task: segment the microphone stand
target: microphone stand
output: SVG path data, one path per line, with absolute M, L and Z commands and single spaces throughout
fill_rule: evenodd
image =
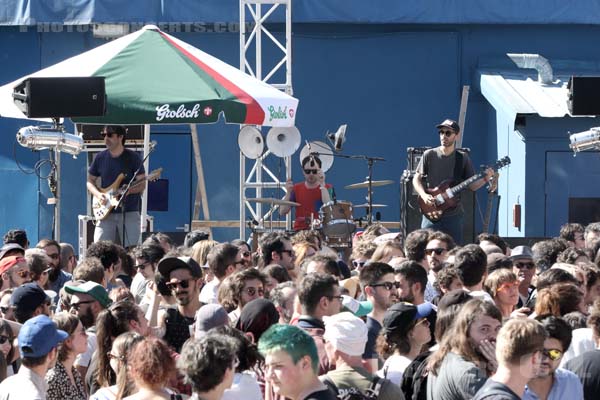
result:
M 368 167 L 368 175 L 367 179 L 368 183 L 368 193 L 367 224 L 371 225 L 373 221 L 372 194 L 372 186 L 373 166 L 376 161 L 387 161 L 381 157 L 375 157 L 364 155 L 348 155 L 331 153 L 311 152 L 308 154 L 317 156 L 324 155 L 349 159 L 356 159 L 363 160 L 367 161 Z
M 116 208 L 120 207 L 124 201 L 124 200 L 132 186 L 143 166 L 145 161 L 146 161 L 155 148 L 155 146 L 150 146 L 148 153 L 142 160 L 140 165 L 134 173 L 126 186 L 115 207 Z M 125 221 L 125 206 L 121 207 L 122 219 L 121 244 L 125 249 L 125 240 L 126 236 L 125 227 L 126 226 Z M 125 147 L 124 151 L 128 150 Z

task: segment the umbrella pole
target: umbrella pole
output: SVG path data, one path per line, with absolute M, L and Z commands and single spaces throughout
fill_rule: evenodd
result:
M 147 212 L 148 190 L 148 180 L 145 183 L 145 189 L 142 193 L 141 220 L 140 218 L 141 227 L 140 232 L 147 232 Z M 149 157 L 147 157 L 150 150 L 149 148 L 150 142 L 150 125 L 145 123 L 144 128 L 143 156 L 145 157 L 144 167 L 147 174 L 149 170 Z M 139 243 L 140 238 L 138 238 Z M 124 245 L 124 242 L 121 243 Z
M 199 211 L 198 206 L 200 202 L 202 206 L 204 220 L 209 221 L 210 217 L 207 199 L 205 180 L 204 176 L 197 130 L 196 124 L 190 124 L 195 164 L 198 179 L 196 193 L 193 219 L 199 219 Z M 209 234 L 213 237 L 210 225 L 208 228 Z

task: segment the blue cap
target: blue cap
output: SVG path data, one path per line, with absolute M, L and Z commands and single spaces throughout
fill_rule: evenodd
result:
M 40 306 L 45 302 L 50 300 L 49 296 L 44 291 L 36 282 L 31 282 L 22 285 L 15 289 L 11 295 L 10 304 L 16 308 L 21 314 L 30 315 Z
M 58 329 L 52 320 L 47 315 L 39 315 L 26 321 L 20 330 L 18 336 L 19 350 L 23 358 L 33 358 L 45 356 L 55 347 L 70 336 L 64 331 Z

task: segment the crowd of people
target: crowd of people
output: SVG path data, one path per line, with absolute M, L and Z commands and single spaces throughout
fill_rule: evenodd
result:
M 7 231 L 0 252 L 0 399 L 180 399 L 309 400 L 332 399 L 593 399 L 600 389 L 600 323 L 600 223 L 563 225 L 559 237 L 512 248 L 496 234 L 480 234 L 476 244 L 458 246 L 450 235 L 430 229 L 414 230 L 404 238 L 375 223 L 355 236 L 349 259 L 326 246 L 318 231 L 299 231 L 291 237 L 280 231 L 265 233 L 253 247 L 240 239 L 221 244 L 202 231 L 189 232 L 183 245 L 177 247 L 166 234 L 152 234 L 142 244 L 126 249 L 107 240 L 91 243 L 84 258 L 79 260 L 71 245 L 44 238 L 31 248 L 25 231 L 17 229 Z

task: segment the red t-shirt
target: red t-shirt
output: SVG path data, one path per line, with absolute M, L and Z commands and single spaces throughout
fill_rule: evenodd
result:
M 301 182 L 294 185 L 293 191 L 289 199 L 294 202 L 300 203 L 300 206 L 297 206 L 295 210 L 295 219 L 293 228 L 295 231 L 309 229 L 312 215 L 315 218 L 319 218 L 318 212 L 323 204 L 321 196 L 321 190 L 319 186 L 311 189 L 307 188 L 305 182 Z M 330 191 L 332 186 L 331 184 L 326 184 L 326 188 Z

